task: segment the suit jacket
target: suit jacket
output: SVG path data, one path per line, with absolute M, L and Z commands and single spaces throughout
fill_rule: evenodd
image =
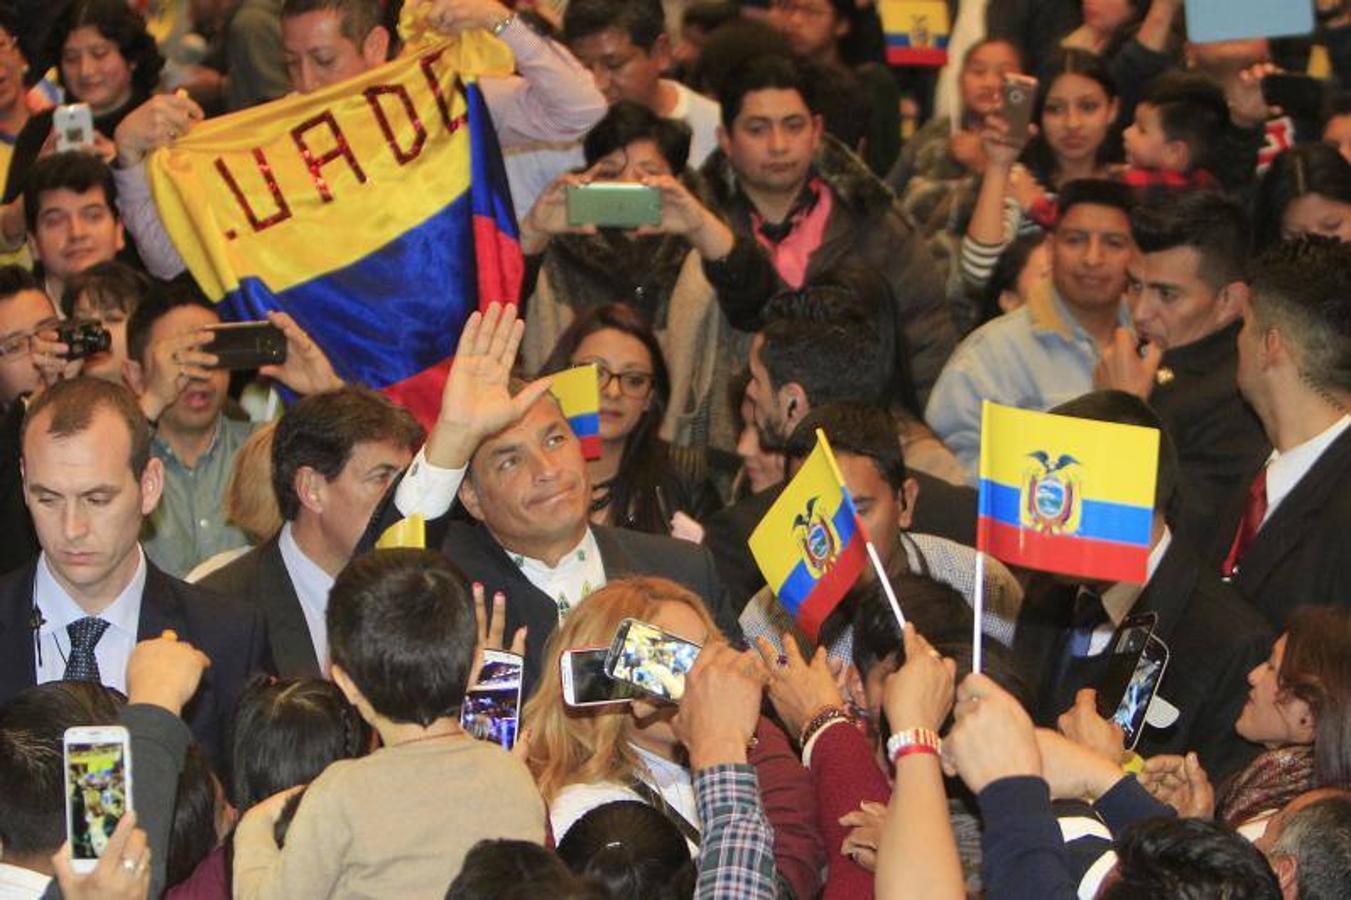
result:
M 1236 337 L 1242 322 L 1237 322 L 1197 342 L 1165 352 L 1161 366 L 1172 372 L 1173 379 L 1154 388 L 1149 399 L 1176 444 L 1182 476 L 1181 500 L 1177 521 L 1177 534 L 1199 545 L 1207 543 L 1222 506 L 1234 492 L 1246 490 L 1248 477 L 1267 457 L 1271 448 L 1259 419 L 1239 393 L 1236 381 L 1237 359 Z
M 1341 434 L 1275 509 L 1247 549 L 1232 584 L 1279 629 L 1284 627 L 1292 611 L 1300 605 L 1351 605 L 1351 428 Z M 1219 522 L 1210 560 L 1215 571 L 1231 543 L 1240 521 L 1248 487 L 1258 468 L 1254 466 Z
M 472 580 L 482 583 L 488 596 L 500 589 L 508 599 L 505 635 L 509 638 L 520 626 L 528 627 L 523 692 L 528 697 L 538 679 L 546 642 L 558 624 L 557 604 L 530 582 L 484 525 L 456 521 L 448 524 L 442 551 Z M 722 630 L 730 637 L 739 636 L 739 628 L 709 553 L 697 545 L 672 538 L 601 526 L 592 526 L 608 582 L 628 576 L 648 575 L 668 578 L 699 594 Z
M 183 711 L 183 718 L 219 770 L 227 761 L 227 740 L 239 697 L 248 679 L 256 673 L 273 671 L 267 646 L 266 625 L 260 612 L 244 604 L 171 577 L 147 560 L 147 576 L 141 600 L 138 640 L 153 639 L 169 628 L 212 660 L 197 691 Z M 0 580 L 0 704 L 35 683 L 34 639 L 31 619 L 36 561 Z
M 38 557 L 39 549 L 31 517 L 24 499 L 20 462 L 21 456 L 21 435 L 26 409 L 24 401 L 20 399 L 15 401 L 0 419 L 0 533 L 6 537 L 0 544 L 0 575 L 20 568 Z
M 1136 749 L 1142 756 L 1196 750 L 1213 781 L 1244 766 L 1261 749 L 1241 739 L 1233 729 L 1248 695 L 1247 673 L 1267 657 L 1275 636 L 1268 623 L 1233 590 L 1202 565 L 1189 548 L 1175 537 L 1150 581 L 1132 606 L 1131 613 L 1153 611 L 1159 615 L 1155 632 L 1170 649 L 1169 659 L 1157 693 L 1180 711 L 1176 722 L 1163 730 L 1146 725 Z M 1078 689 L 1097 686 L 1106 669 L 1108 654 L 1072 661 L 1062 676 L 1060 666 L 1069 632 L 1077 587 L 1038 576 L 1025 597 L 1013 646 L 1015 660 L 1036 699 L 1035 721 L 1053 728 L 1058 716 L 1071 707 Z
M 738 615 L 749 600 L 765 586 L 765 580 L 749 550 L 748 543 L 751 534 L 783 490 L 781 483 L 744 499 L 711 516 L 704 524 L 705 532 L 704 544 L 712 554 L 718 571 Z M 970 487 L 954 485 L 913 469 L 909 474 L 920 485 L 911 531 L 940 536 L 968 546 L 975 546 L 976 491 Z
M 304 612 L 281 553 L 278 535 L 212 573 L 201 581 L 202 586 L 219 594 L 248 603 L 260 610 L 266 619 L 270 650 L 279 674 L 283 676 L 318 676 L 322 675 Z

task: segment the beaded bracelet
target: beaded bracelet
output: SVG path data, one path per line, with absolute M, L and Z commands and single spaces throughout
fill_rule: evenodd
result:
M 803 728 L 800 735 L 799 746 L 805 748 L 812 737 L 828 724 L 837 721 L 850 721 L 851 717 L 845 708 L 838 706 L 828 706 L 818 711 L 807 723 Z

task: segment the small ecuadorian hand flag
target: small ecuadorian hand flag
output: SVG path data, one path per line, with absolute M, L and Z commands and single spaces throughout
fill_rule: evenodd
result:
M 599 430 L 599 413 L 600 401 L 599 376 L 595 364 L 587 364 L 553 374 L 550 389 L 558 401 L 563 413 L 581 444 L 584 457 L 588 459 L 598 459 L 601 454 Z
M 425 520 L 421 514 L 415 514 L 398 521 L 389 526 L 377 540 L 375 545 L 375 549 L 407 548 L 426 549 Z
M 855 582 L 867 563 L 866 536 L 823 431 L 817 430 L 816 446 L 751 535 L 748 545 L 769 586 L 806 634 L 815 642 L 821 624 Z
M 1013 565 L 1099 580 L 1141 583 L 1146 581 L 1155 493 L 1159 435 L 1156 429 L 1022 410 L 987 402 L 983 405 L 977 548 Z
M 948 0 L 878 0 L 877 7 L 885 37 L 887 64 L 895 66 L 941 67 L 947 63 L 951 25 Z

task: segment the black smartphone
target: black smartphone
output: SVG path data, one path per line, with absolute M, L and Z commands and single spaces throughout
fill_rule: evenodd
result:
M 1264 76 L 1261 83 L 1263 99 L 1268 105 L 1281 107 L 1283 113 L 1300 118 L 1318 118 L 1322 111 L 1325 96 L 1322 82 L 1306 75 L 1283 73 L 1274 73 Z
M 630 618 L 621 622 L 607 656 L 605 672 L 610 678 L 628 683 L 644 693 L 660 699 L 677 702 L 683 697 L 685 676 L 692 666 L 701 649 L 699 645 L 670 634 L 651 624 Z
M 1121 624 L 1113 636 L 1107 669 L 1097 688 L 1097 706 L 1099 714 L 1116 722 L 1123 729 L 1125 749 L 1134 749 L 1143 730 L 1148 709 L 1163 677 L 1169 654 L 1165 644 L 1154 632 L 1157 622 L 1157 613 L 1147 612 L 1128 617 Z
M 565 704 L 571 707 L 583 707 L 609 704 L 628 701 L 638 694 L 636 690 L 629 682 L 613 680 L 605 672 L 606 659 L 609 653 L 609 647 L 571 649 L 563 652 L 560 657 L 563 696 Z
M 201 348 L 202 352 L 216 355 L 218 362 L 211 368 L 234 370 L 256 369 L 264 365 L 279 365 L 285 362 L 287 357 L 287 345 L 285 335 L 278 327 L 267 321 L 252 321 L 211 326 L 213 339 Z

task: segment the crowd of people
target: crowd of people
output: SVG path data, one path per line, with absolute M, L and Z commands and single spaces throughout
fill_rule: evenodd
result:
M 943 66 L 889 65 L 881 2 L 863 0 L 0 0 L 0 898 L 700 898 L 1347 898 L 1351 881 L 1351 3 L 1320 0 L 1311 36 L 1189 41 L 1182 0 L 953 0 Z M 443 349 L 454 356 L 434 417 L 422 421 L 372 386 L 344 382 L 341 349 L 321 346 L 286 312 L 267 313 L 286 349 L 281 362 L 233 372 L 209 349 L 222 315 L 187 269 L 199 253 L 165 225 L 146 162 L 206 122 L 292 94 L 331 90 L 400 56 L 400 24 L 413 9 L 443 39 L 485 30 L 511 49 L 516 70 L 479 79 L 501 153 L 525 266 L 519 296 L 475 310 Z M 1160 432 L 1143 584 L 1025 570 L 976 551 L 984 401 Z M 816 629 L 795 621 L 751 555 L 749 537 L 815 448 L 824 432 L 876 557 Z M 638 228 L 579 226 L 569 192 L 603 183 L 643 184 L 659 199 L 660 219 Z M 130 738 L 129 772 L 98 779 L 62 756 L 67 728 L 121 726 Z M 599 376 L 598 453 L 584 454 L 551 377 L 590 364 Z M 581 699 L 573 661 L 608 649 L 640 690 Z M 1151 678 L 1113 689 L 1125 638 L 1144 624 Z M 86 104 L 94 132 L 70 150 L 58 121 L 69 104 Z M 422 546 L 385 547 L 382 535 L 418 519 Z M 623 645 L 626 630 L 646 623 L 648 644 Z M 1009 85 L 1034 93 L 1019 113 Z M 100 859 L 76 872 L 72 849 Z

